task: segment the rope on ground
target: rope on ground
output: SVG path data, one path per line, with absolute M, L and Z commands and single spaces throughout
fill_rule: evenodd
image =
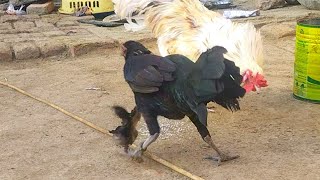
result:
M 0 81 L 0 85 L 6 86 L 21 93 L 22 94 L 45 104 L 75 119 L 92 128 L 104 134 L 109 134 L 107 135 L 111 136 L 113 135 L 106 130 L 82 118 L 67 111 L 56 105 L 45 100 L 39 98 L 30 94 L 23 90 L 7 83 L 3 82 Z M 157 162 L 191 179 L 198 180 L 204 180 L 201 177 L 194 175 L 187 171 L 153 154 L 147 151 L 145 151 L 144 155 Z M 135 144 L 133 146 L 136 148 Z

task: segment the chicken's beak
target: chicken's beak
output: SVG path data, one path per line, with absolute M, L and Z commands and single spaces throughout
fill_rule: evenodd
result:
M 121 53 L 121 56 L 125 57 L 127 52 L 127 48 L 125 46 L 121 44 L 120 48 L 121 46 L 121 51 L 120 49 Z
M 251 77 L 249 70 L 247 70 L 243 75 L 242 83 L 243 82 L 245 82 L 248 78 L 249 80 L 250 75 Z
M 258 95 L 259 94 L 261 90 L 261 87 L 260 87 L 256 85 L 255 84 L 255 88 Z

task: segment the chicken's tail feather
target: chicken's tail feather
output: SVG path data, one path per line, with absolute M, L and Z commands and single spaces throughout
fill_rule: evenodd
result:
M 238 99 L 228 99 L 220 98 L 222 99 L 217 99 L 215 102 L 225 108 L 231 111 L 232 112 L 234 112 L 240 110 L 240 105 Z
M 124 27 L 129 31 L 137 31 L 141 30 L 145 28 L 144 22 L 145 18 L 145 13 L 149 11 L 152 7 L 162 3 L 164 3 L 172 1 L 173 0 L 112 0 L 114 4 L 114 10 L 117 16 L 118 16 L 122 19 L 126 19 L 128 23 L 126 23 Z
M 218 94 L 218 95 L 215 99 L 216 103 L 233 112 L 241 109 L 240 108 L 240 107 L 238 99 L 244 96 L 246 92 L 240 85 L 242 80 L 242 77 L 240 73 L 240 69 L 236 66 L 235 67 L 235 63 L 226 59 L 225 60 L 224 62 L 225 66 L 225 71 L 223 76 L 222 79 L 224 85 L 224 89 L 222 93 Z
M 205 79 L 219 79 L 225 71 L 224 54 L 228 52 L 227 51 L 224 47 L 218 46 L 216 46 L 203 53 L 201 55 L 195 64 L 197 65 L 200 70 L 201 68 L 202 74 L 202 78 Z

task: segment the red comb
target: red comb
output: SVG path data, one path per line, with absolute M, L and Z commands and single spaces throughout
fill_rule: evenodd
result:
M 264 77 L 264 76 L 258 73 L 254 76 L 252 76 L 252 73 L 249 69 L 244 76 L 244 83 L 243 87 L 246 91 L 246 93 L 257 90 L 256 87 L 266 87 L 268 86 L 267 82 Z

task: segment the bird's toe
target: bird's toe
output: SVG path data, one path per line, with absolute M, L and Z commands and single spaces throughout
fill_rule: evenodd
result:
M 221 163 L 221 157 L 219 156 L 207 156 L 209 157 L 205 157 L 204 159 L 213 160 L 218 167 Z
M 239 155 L 232 156 L 226 155 L 222 155 L 221 158 L 222 163 L 223 162 L 236 159 L 240 157 Z
M 232 160 L 236 159 L 240 157 L 239 155 L 234 156 L 224 155 L 224 154 L 220 156 L 213 156 L 205 157 L 205 159 L 213 160 L 218 166 L 222 163 L 221 162 L 229 161 Z
M 143 162 L 142 155 L 142 151 L 141 150 L 137 150 L 133 152 L 132 151 L 128 153 L 132 159 L 133 160 L 140 163 Z

